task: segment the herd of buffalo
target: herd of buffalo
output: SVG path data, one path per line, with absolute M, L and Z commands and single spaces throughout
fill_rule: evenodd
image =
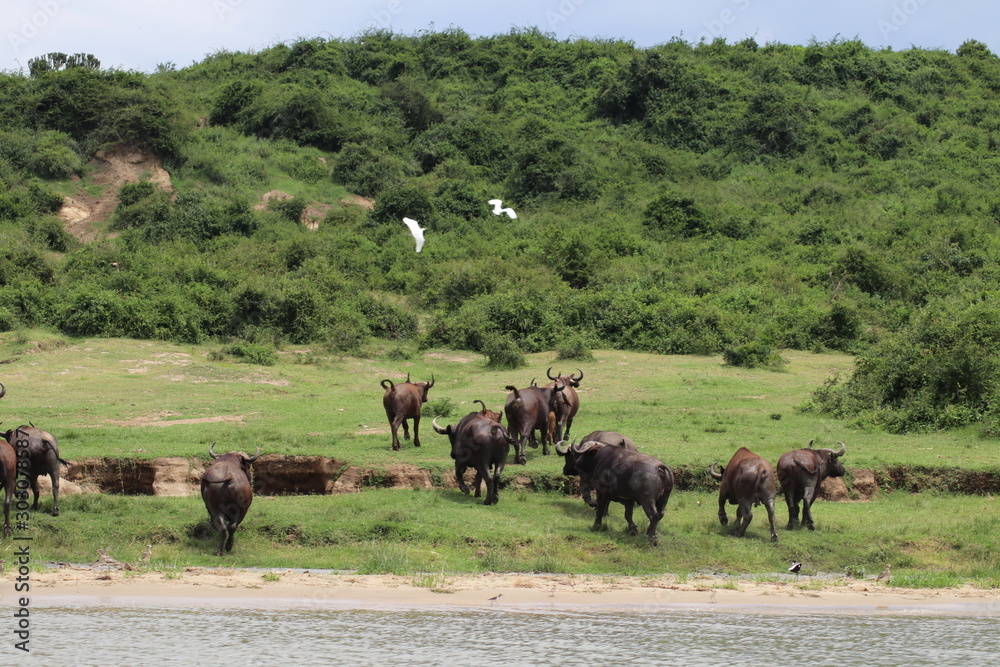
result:
M 486 487 L 484 505 L 497 504 L 500 479 L 512 446 L 517 464 L 526 464 L 526 446 L 537 447 L 540 437 L 543 455 L 549 454 L 549 443 L 564 460 L 563 474 L 579 477 L 583 500 L 596 510 L 594 529 L 600 529 L 611 502 L 623 503 L 630 536 L 639 532 L 632 516 L 636 504 L 641 506 L 649 520 L 647 534 L 652 545 L 657 545 L 657 527 L 674 486 L 674 474 L 661 460 L 639 451 L 631 438 L 615 431 L 595 431 L 567 445 L 580 402 L 577 390 L 584 377 L 582 370 L 570 375 L 554 374 L 548 369 L 549 385 L 519 388 L 509 385 L 503 412 L 489 410 L 481 400 L 482 410 L 467 414 L 455 424 L 442 426 L 433 420 L 434 431 L 449 438 L 457 482 L 463 493 L 471 492 L 464 478 L 469 467 L 475 470 L 475 497 L 480 497 L 483 483 Z M 772 541 L 777 541 L 774 504 L 779 482 L 789 510 L 789 530 L 799 524 L 799 504 L 802 503 L 802 525 L 814 530 L 811 507 L 823 479 L 845 475 L 840 459 L 847 449 L 812 449 L 812 442 L 805 448 L 787 452 L 778 459 L 777 474 L 769 461 L 741 446 L 721 471 L 713 463 L 708 473 L 720 483 L 718 520 L 727 526 L 726 504 L 738 505 L 734 535 L 743 536 L 752 518 L 752 508 L 763 503 L 767 511 Z M 34 493 L 33 510 L 38 510 L 38 476 L 48 474 L 52 481 L 53 515 L 58 515 L 60 464 L 69 464 L 60 458 L 55 437 L 31 424 L 6 431 L 0 444 L 0 488 L 5 489 L 3 534 L 13 532 L 10 520 L 11 501 L 16 487 L 25 492 L 28 485 Z M 213 528 L 221 534 L 217 554 L 232 550 L 235 532 L 247 514 L 253 498 L 250 470 L 260 451 L 251 457 L 243 452 L 215 453 L 214 444 L 208 449 L 213 461 L 201 477 L 201 493 Z M 419 428 L 422 408 L 435 381 L 411 382 L 408 374 L 405 383 L 382 379 L 383 403 L 392 433 L 392 450 L 399 450 L 398 428 L 402 426 L 404 440 L 410 440 L 408 420 L 413 422 L 413 445 L 420 447 Z M 27 481 L 18 484 L 18 473 Z M 0 399 L 6 391 L 0 383 Z
M 596 510 L 594 529 L 600 529 L 612 501 L 624 504 L 629 535 L 638 533 L 632 514 L 637 503 L 650 519 L 647 534 L 652 545 L 657 544 L 657 526 L 674 485 L 674 474 L 664 462 L 640 451 L 629 437 L 615 431 L 594 431 L 577 442 L 566 444 L 581 401 L 576 390 L 585 376 L 581 369 L 572 375 L 552 374 L 551 367 L 546 374 L 551 382 L 543 387 L 533 383 L 522 389 L 509 385 L 503 413 L 489 410 L 481 400 L 482 410 L 470 413 L 453 425 L 442 427 L 433 419 L 434 431 L 449 437 L 457 482 L 463 492 L 470 493 L 464 478 L 467 468 L 475 469 L 475 495 L 479 497 L 482 482 L 486 487 L 485 505 L 497 503 L 499 480 L 512 446 L 515 451 L 515 463 L 526 464 L 525 446 L 537 447 L 540 437 L 543 455 L 549 454 L 550 441 L 558 455 L 564 458 L 564 475 L 579 476 L 583 500 Z M 738 505 L 734 535 L 743 536 L 753 516 L 752 508 L 763 503 L 768 513 L 772 541 L 777 541 L 774 504 L 779 481 L 789 510 L 789 530 L 799 525 L 799 503 L 802 507 L 802 524 L 813 531 L 812 505 L 823 479 L 844 476 L 845 470 L 840 460 L 847 448 L 842 442 L 839 449 L 812 449 L 812 442 L 805 448 L 787 452 L 778 459 L 777 474 L 769 461 L 741 446 L 721 471 L 713 464 L 708 473 L 720 482 L 719 521 L 727 526 L 726 504 Z M 411 382 L 408 374 L 406 382 L 396 383 L 383 379 L 383 403 L 391 429 L 393 450 L 399 450 L 398 428 L 403 427 L 404 439 L 409 439 L 407 420 L 413 420 L 414 446 L 420 446 L 418 431 L 422 406 L 434 384 L 433 374 L 430 382 Z M 507 428 L 501 423 L 505 415 Z

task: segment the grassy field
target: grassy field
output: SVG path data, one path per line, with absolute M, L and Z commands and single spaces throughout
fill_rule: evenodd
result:
M 38 331 L 5 334 L 0 344 L 1 380 L 9 391 L 0 404 L 6 425 L 32 421 L 57 436 L 63 458 L 193 456 L 205 458 L 211 442 L 224 449 L 333 457 L 348 464 L 375 467 L 407 462 L 446 475 L 451 468 L 447 439 L 432 432 L 429 417 L 422 425 L 423 447 L 392 452 L 381 399 L 381 378 L 437 378 L 429 402 L 450 424 L 475 407 L 468 404 L 479 398 L 495 409 L 503 403 L 506 384 L 526 385 L 534 377 L 544 381 L 548 366 L 565 371 L 582 367 L 581 409 L 573 429 L 578 436 L 597 429 L 620 430 L 671 466 L 706 466 L 713 461 L 725 463 L 736 448 L 744 445 L 771 459 L 814 438 L 820 446 L 845 441 L 848 467 L 950 466 L 989 471 L 997 467 L 996 445 L 965 431 L 901 436 L 863 431 L 800 408 L 829 375 L 850 371 L 850 356 L 789 352 L 783 373 L 733 368 L 712 357 L 670 357 L 611 351 L 595 351 L 595 363 L 557 363 L 554 353 L 531 355 L 529 368 L 511 372 L 488 371 L 478 354 L 443 350 L 370 349 L 370 357 L 337 357 L 306 349 L 285 349 L 278 364 L 264 368 L 233 362 L 212 348 L 123 340 L 68 340 Z M 707 572 L 781 573 L 792 559 L 802 560 L 809 571 L 861 576 L 875 574 L 891 561 L 897 585 L 1000 585 L 1000 515 L 993 497 L 884 491 L 871 502 L 818 503 L 816 532 L 780 530 L 777 546 L 767 541 L 766 514 L 759 509 L 745 539 L 730 538 L 718 522 L 715 493 L 675 491 L 660 527 L 660 546 L 652 549 L 643 535 L 647 520 L 638 510 L 639 537 L 625 535 L 621 506 L 613 506 L 606 531 L 592 532 L 593 512 L 576 497 L 511 488 L 501 491 L 499 506 L 486 507 L 452 489 L 372 489 L 351 495 L 257 497 L 231 554 L 217 559 L 201 499 L 82 495 L 65 497 L 60 518 L 34 512 L 30 520 L 36 558 L 90 563 L 102 547 L 121 561 L 134 560 L 147 544 L 154 544 L 153 566 L 168 570 L 193 565 L 329 568 L 401 573 L 507 571 L 559 571 L 610 575 Z M 529 449 L 527 466 L 508 465 L 505 474 L 560 475 L 561 459 Z M 778 523 L 783 526 L 788 516 L 779 498 Z

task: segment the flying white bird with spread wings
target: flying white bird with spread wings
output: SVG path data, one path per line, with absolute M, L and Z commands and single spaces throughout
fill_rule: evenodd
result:
M 423 232 L 427 228 L 420 228 L 416 220 L 404 217 L 403 221 L 408 227 L 416 242 L 416 252 L 420 253 L 424 244 L 425 240 Z
M 502 200 L 498 199 L 492 199 L 487 202 L 494 207 L 492 212 L 496 215 L 507 214 L 509 218 L 514 219 L 518 217 L 515 211 L 511 207 L 502 208 Z

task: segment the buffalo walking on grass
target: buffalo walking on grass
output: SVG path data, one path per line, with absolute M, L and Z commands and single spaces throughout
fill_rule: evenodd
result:
M 744 447 L 740 447 L 721 472 L 717 472 L 713 463 L 708 471 L 712 477 L 720 482 L 719 506 L 718 519 L 723 526 L 729 524 L 726 509 L 726 503 L 738 505 L 736 523 L 732 532 L 739 537 L 743 536 L 753 517 L 752 508 L 763 504 L 767 510 L 770 526 L 771 542 L 777 542 L 778 538 L 775 528 L 775 507 L 776 485 L 774 469 L 767 460 Z
M 611 501 L 622 503 L 625 507 L 625 518 L 628 524 L 627 533 L 635 536 L 639 530 L 633 519 L 634 506 L 639 503 L 649 519 L 649 526 L 646 532 L 652 546 L 656 546 L 658 542 L 657 525 L 664 515 L 664 510 L 674 485 L 674 476 L 670 468 L 658 459 L 643 453 L 629 450 L 624 447 L 591 441 L 575 444 L 570 449 L 575 456 L 575 466 L 580 473 L 586 473 L 593 481 L 597 499 L 594 530 L 600 530 L 603 526 L 603 521 Z
M 33 501 L 32 510 L 37 510 L 39 506 L 39 495 L 38 476 L 48 475 L 51 480 L 53 499 L 52 516 L 58 516 L 60 511 L 58 501 L 60 481 L 60 465 L 70 465 L 68 461 L 60 458 L 56 438 L 51 434 L 32 425 L 23 425 L 7 431 L 2 435 L 18 455 L 18 473 L 26 476 L 33 493 Z M 26 450 L 26 454 L 21 453 Z
M 486 498 L 482 504 L 489 505 L 498 503 L 498 488 L 502 472 L 511 446 L 514 442 L 506 429 L 496 421 L 477 412 L 473 412 L 465 416 L 457 425 L 439 426 L 435 418 L 431 423 L 436 433 L 449 436 L 451 447 L 451 456 L 455 461 L 456 480 L 463 493 L 469 494 L 469 488 L 464 480 L 465 471 L 471 466 L 476 470 L 475 484 L 475 497 L 480 497 L 480 483 L 486 481 Z
M 395 452 L 401 448 L 398 437 L 398 428 L 402 425 L 405 441 L 410 439 L 407 419 L 413 419 L 413 442 L 416 447 L 420 447 L 419 432 L 422 404 L 428 401 L 428 390 L 433 387 L 435 382 L 433 374 L 431 381 L 411 382 L 408 373 L 406 382 L 397 384 L 387 379 L 381 381 L 381 386 L 386 390 L 382 400 L 392 432 L 392 448 Z
M 242 452 L 214 453 L 214 443 L 209 449 L 209 454 L 215 460 L 204 472 L 201 479 L 201 494 L 210 518 L 212 528 L 221 533 L 217 553 L 221 557 L 224 551 L 232 551 L 236 531 L 245 517 L 252 502 L 253 492 L 250 476 L 250 467 L 260 456 L 260 447 L 253 457 Z
M 814 530 L 811 508 L 822 481 L 828 477 L 842 477 L 845 473 L 845 469 L 840 459 L 846 451 L 846 446 L 839 441 L 840 450 L 826 449 L 812 449 L 813 440 L 806 448 L 794 450 L 785 453 L 779 459 L 777 469 L 778 478 L 788 507 L 789 518 L 787 529 L 791 530 L 798 525 L 799 511 L 798 504 L 802 501 L 802 523 L 810 530 Z

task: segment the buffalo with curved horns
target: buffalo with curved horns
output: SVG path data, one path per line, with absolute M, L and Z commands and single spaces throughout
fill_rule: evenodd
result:
M 719 509 L 718 515 L 721 525 L 727 525 L 726 502 L 738 506 L 736 523 L 732 533 L 739 537 L 743 536 L 753 517 L 752 507 L 764 504 L 767 511 L 770 524 L 771 542 L 777 542 L 778 538 L 775 528 L 775 506 L 776 486 L 775 475 L 772 465 L 765 459 L 742 446 L 734 454 L 722 472 L 717 472 L 715 462 L 710 467 L 709 474 L 720 482 Z
M 797 525 L 799 512 L 798 503 L 802 501 L 802 523 L 810 530 L 814 530 L 811 508 L 821 483 L 828 477 L 842 477 L 845 473 L 845 469 L 840 459 L 846 451 L 845 443 L 839 442 L 840 449 L 812 449 L 813 441 L 806 448 L 790 451 L 780 456 L 777 467 L 777 475 L 787 504 L 789 515 L 788 530 L 792 529 Z
M 580 475 L 581 494 L 584 501 L 588 506 L 595 507 L 597 503 L 591 497 L 593 485 L 589 475 L 579 470 L 576 464 L 577 455 L 572 452 L 572 445 L 566 448 L 565 441 L 558 441 L 555 448 L 557 454 L 565 458 L 563 474 L 567 476 Z M 608 431 L 595 431 L 583 437 L 582 442 L 594 441 L 610 445 L 620 446 L 631 451 L 638 451 L 634 441 L 621 433 Z
M 658 542 L 657 525 L 664 515 L 664 510 L 674 485 L 674 476 L 670 468 L 657 458 L 618 446 L 588 440 L 569 448 L 576 457 L 576 468 L 592 478 L 597 497 L 594 530 L 601 530 L 610 502 L 614 501 L 624 504 L 629 536 L 637 534 L 637 527 L 633 520 L 634 504 L 640 504 L 649 519 L 649 526 L 646 532 L 652 546 L 656 546 Z
M 510 433 L 516 440 L 516 462 L 520 464 L 526 463 L 525 444 L 530 441 L 535 447 L 534 430 L 540 430 L 544 456 L 549 453 L 549 413 L 554 411 L 555 397 L 564 390 L 565 386 L 562 382 L 556 382 L 552 387 L 530 387 L 519 389 L 509 384 L 505 388 L 512 393 L 507 396 L 504 409 Z
M 436 433 L 448 436 L 451 444 L 451 456 L 455 461 L 455 470 L 456 480 L 462 492 L 468 494 L 470 490 L 464 480 L 465 472 L 470 465 L 475 468 L 475 497 L 480 497 L 481 482 L 486 481 L 486 497 L 483 504 L 489 505 L 498 503 L 498 484 L 513 440 L 506 429 L 496 421 L 473 411 L 457 423 L 443 428 L 437 424 L 436 419 L 432 420 L 432 425 Z
M 566 375 L 558 374 L 553 377 L 551 366 L 547 372 L 547 376 L 552 382 L 547 387 L 554 387 L 556 383 L 562 383 L 565 387 L 564 391 L 557 395 L 553 403 L 553 411 L 555 415 L 555 429 L 554 442 L 570 438 L 570 432 L 574 418 L 579 408 L 579 396 L 576 391 L 584 376 L 583 370 L 577 369 L 579 374 Z
M 413 419 L 414 446 L 420 447 L 419 432 L 419 426 L 422 404 L 426 402 L 429 389 L 433 387 L 435 382 L 433 374 L 431 381 L 411 382 L 409 372 L 405 383 L 395 384 L 389 379 L 381 380 L 381 386 L 386 390 L 382 400 L 392 432 L 392 447 L 394 451 L 399 450 L 398 427 L 402 425 L 405 441 L 410 439 L 407 419 Z
M 23 425 L 5 432 L 3 436 L 13 448 L 18 457 L 18 472 L 27 477 L 33 493 L 33 510 L 37 510 L 39 505 L 39 495 L 38 476 L 48 475 L 51 480 L 53 499 L 52 516 L 58 516 L 60 512 L 58 502 L 60 475 L 60 464 L 69 466 L 69 462 L 60 458 L 56 438 L 51 434 L 36 427 L 32 425 Z
M 247 513 L 254 497 L 250 477 L 250 467 L 260 456 L 260 446 L 253 457 L 242 452 L 214 453 L 214 442 L 209 449 L 209 454 L 215 460 L 203 473 L 201 481 L 201 494 L 210 518 L 212 528 L 221 533 L 217 555 L 223 555 L 223 550 L 230 552 L 233 546 L 235 533 Z
M 478 399 L 473 401 L 473 403 L 479 403 L 482 408 L 477 414 L 479 414 L 498 423 L 502 423 L 502 411 L 493 411 L 488 409 L 483 401 Z

